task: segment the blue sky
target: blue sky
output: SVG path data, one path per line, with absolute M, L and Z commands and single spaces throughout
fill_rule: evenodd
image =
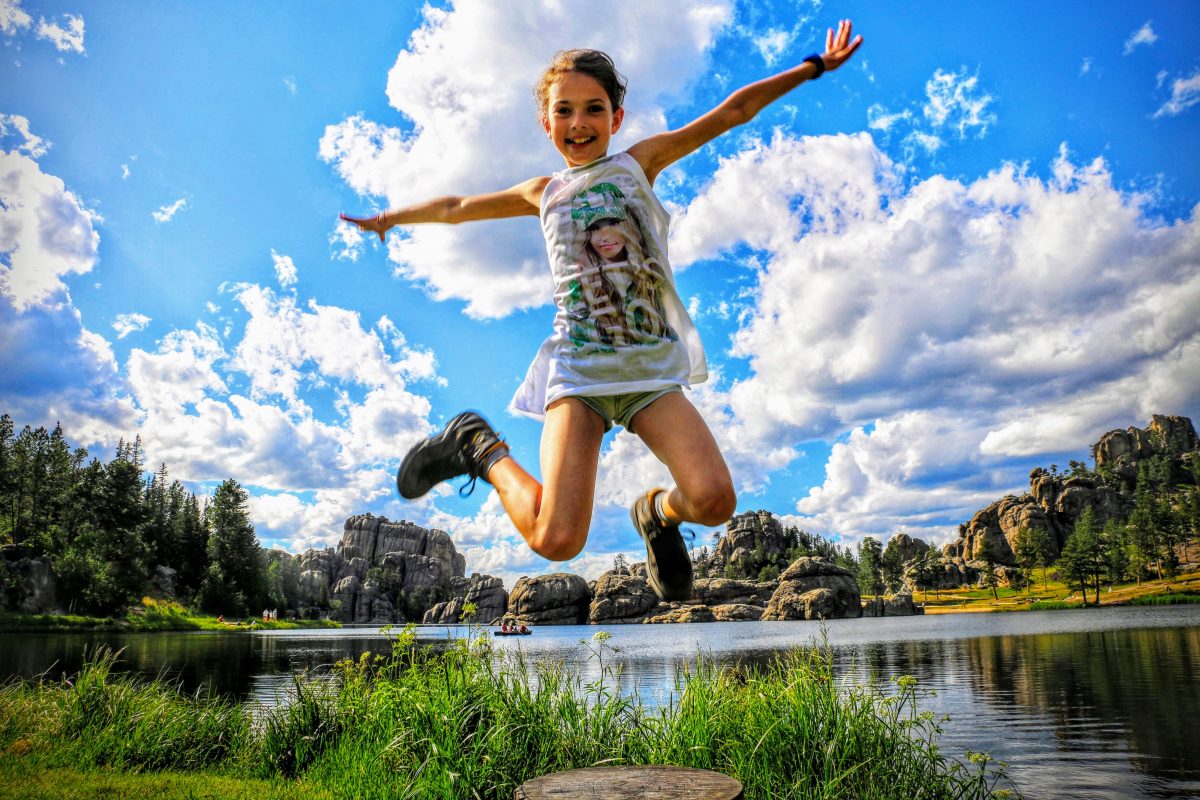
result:
M 671 248 L 679 289 L 701 329 L 714 378 L 690 394 L 722 443 L 739 489 L 739 510 L 766 508 L 794 523 L 849 543 L 899 532 L 945 542 L 974 511 L 1001 495 L 1025 490 L 1030 467 L 1081 458 L 1104 430 L 1147 423 L 1151 413 L 1200 413 L 1200 157 L 1200 15 L 1192 3 L 927 4 L 901 14 L 893 4 L 687 2 L 383 3 L 0 2 L 0 406 L 20 424 L 62 425 L 78 443 L 108 457 L 119 438 L 141 434 L 149 460 L 203 495 L 228 476 L 250 489 L 255 526 L 264 544 L 294 551 L 336 543 L 345 517 L 365 511 L 449 530 L 471 570 L 507 578 L 563 568 L 529 553 L 486 485 L 464 501 L 449 486 L 415 504 L 398 500 L 390 478 L 406 448 L 464 407 L 480 409 L 534 468 L 541 426 L 506 409 L 551 320 L 549 272 L 534 219 L 413 229 L 380 245 L 335 222 L 339 211 L 370 212 L 440 194 L 492 190 L 562 167 L 536 122 L 530 86 L 555 49 L 585 45 L 609 50 L 630 80 L 626 124 L 614 147 L 690 120 L 740 85 L 789 66 L 823 45 L 825 27 L 850 16 L 867 42 L 851 64 L 795 92 L 662 175 L 657 190 L 674 215 Z M 638 493 L 669 478 L 635 438 L 616 432 L 605 441 L 593 528 L 585 553 L 565 566 L 593 578 L 620 552 L 641 559 L 625 508 Z

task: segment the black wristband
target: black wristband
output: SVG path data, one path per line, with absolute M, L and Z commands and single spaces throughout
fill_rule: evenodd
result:
M 821 55 L 817 53 L 813 53 L 802 60 L 802 61 L 811 63 L 816 67 L 817 71 L 813 79 L 820 78 L 826 70 L 824 61 Z

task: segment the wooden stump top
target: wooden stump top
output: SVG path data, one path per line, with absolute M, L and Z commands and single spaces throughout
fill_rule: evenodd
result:
M 569 798 L 585 798 L 589 800 L 728 800 L 742 800 L 743 794 L 740 782 L 729 776 L 706 770 L 666 765 L 647 765 L 585 768 L 550 774 L 524 783 L 515 791 L 515 800 L 565 800 Z

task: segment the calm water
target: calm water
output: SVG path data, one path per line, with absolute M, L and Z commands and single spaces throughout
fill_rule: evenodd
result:
M 1200 718 L 1200 605 L 1156 608 L 1119 608 L 1089 611 L 951 615 L 834 621 L 825 626 L 840 672 L 849 680 L 912 675 L 937 694 L 925 699 L 925 707 L 951 716 L 941 741 L 945 753 L 961 756 L 966 750 L 983 751 L 1010 764 L 1010 773 L 1029 798 L 1200 798 L 1200 748 L 1195 727 Z M 84 647 L 103 643 L 124 648 L 124 667 L 149 676 L 164 674 L 191 689 L 201 685 L 247 700 L 273 704 L 283 695 L 295 670 L 326 671 L 334 661 L 368 651 L 386 653 L 389 642 L 373 628 L 228 634 L 216 633 L 118 635 L 5 635 L 0 650 L 0 676 L 72 673 L 78 669 Z M 667 698 L 679 668 L 704 651 L 723 662 L 760 660 L 798 643 L 810 643 L 822 635 L 817 622 L 608 626 L 625 671 L 624 688 L 655 704 Z M 578 645 L 599 627 L 539 628 L 533 636 L 495 639 L 498 649 L 522 649 L 529 655 L 568 660 L 590 678 L 598 671 Z M 425 638 L 445 638 L 446 628 L 421 629 Z

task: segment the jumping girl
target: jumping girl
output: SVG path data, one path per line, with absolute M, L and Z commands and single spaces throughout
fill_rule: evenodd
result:
M 383 238 L 392 226 L 435 222 L 452 223 L 527 215 L 540 217 L 555 285 L 556 316 L 552 335 L 544 342 L 512 402 L 512 409 L 545 421 L 541 445 L 542 484 L 521 467 L 489 424 L 475 412 L 460 413 L 438 434 L 412 447 L 396 475 L 399 494 L 410 499 L 421 497 L 439 482 L 464 474 L 493 484 L 511 520 L 533 550 L 549 560 L 570 560 L 582 550 L 589 532 L 601 440 L 615 422 L 637 435 L 668 468 L 676 485 L 671 489 L 654 488 L 638 498 L 631 509 L 632 522 L 646 544 L 649 582 L 662 600 L 688 599 L 692 585 L 691 563 L 678 526 L 685 521 L 715 527 L 733 516 L 736 499 L 730 473 L 710 430 L 681 390 L 708 378 L 701 340 L 675 289 L 666 250 L 669 216 L 651 189 L 662 170 L 716 137 L 754 117 L 761 109 L 804 82 L 840 67 L 862 45 L 847 19 L 827 33 L 825 54 L 808 56 L 798 66 L 739 89 L 711 111 L 677 130 L 656 134 L 610 157 L 609 141 L 623 124 L 625 83 L 607 54 L 588 49 L 559 52 L 534 89 L 543 129 L 567 165 L 563 171 L 490 194 L 444 197 L 363 218 L 341 218 Z M 605 264 L 623 258 L 625 276 L 620 285 L 604 272 Z M 624 238 L 624 255 L 601 232 L 615 233 Z

